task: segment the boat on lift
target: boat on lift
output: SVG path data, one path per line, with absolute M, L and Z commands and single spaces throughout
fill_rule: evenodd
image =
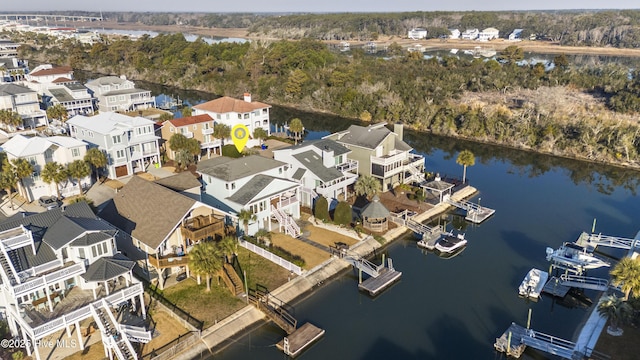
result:
M 451 232 L 443 234 L 438 240 L 435 245 L 435 249 L 442 253 L 452 253 L 459 249 L 463 247 L 467 244 L 464 233 L 459 233 L 455 234 L 452 230 Z
M 534 299 L 538 299 L 542 291 L 542 290 L 548 279 L 548 273 L 539 269 L 532 268 L 527 274 L 520 285 L 518 289 L 520 296 L 526 297 Z
M 546 248 L 547 260 L 562 265 L 574 268 L 589 269 L 594 269 L 602 267 L 609 267 L 611 264 L 597 257 L 585 247 L 574 243 L 566 242 L 559 248 L 554 250 L 553 248 L 548 247 Z

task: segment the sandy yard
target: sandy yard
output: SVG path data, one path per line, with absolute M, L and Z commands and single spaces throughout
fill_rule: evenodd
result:
M 297 255 L 303 258 L 305 262 L 304 269 L 309 270 L 330 258 L 330 254 L 320 249 L 284 234 L 280 233 L 273 233 L 271 240 L 273 245 L 281 247 L 293 255 Z
M 189 331 L 178 321 L 164 311 L 157 311 L 151 316 L 156 325 L 157 336 L 155 335 L 149 343 L 143 344 L 141 353 L 145 355 L 152 352 L 156 349 L 158 349 L 176 339 L 178 336 L 187 334 Z

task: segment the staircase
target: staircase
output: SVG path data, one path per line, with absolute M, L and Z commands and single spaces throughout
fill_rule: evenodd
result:
M 413 180 L 418 183 L 425 181 L 425 176 L 424 172 L 419 170 L 415 167 L 411 166 L 406 166 L 407 170 L 411 173 L 411 177 L 407 179 L 409 180 Z
M 292 217 L 273 205 L 271 206 L 272 214 L 275 218 L 285 229 L 285 233 L 295 238 L 299 237 L 301 235 L 301 231 L 298 225 L 297 225 Z
M 6 276 L 6 280 L 8 280 L 10 285 L 14 285 L 14 284 L 18 283 L 17 278 L 17 272 L 14 266 L 13 262 L 10 263 L 12 257 L 11 253 L 16 253 L 10 250 L 7 254 L 3 248 L 3 251 L 0 251 L 0 265 L 2 266 L 3 272 Z M 3 275 L 3 280 L 5 280 L 4 277 Z
M 244 289 L 242 281 L 231 264 L 225 263 L 223 267 L 223 271 L 222 271 L 225 281 L 232 292 L 237 296 L 244 294 Z
M 258 286 L 258 289 L 250 289 L 248 296 L 251 303 L 264 313 L 271 320 L 288 334 L 293 333 L 297 327 L 297 321 L 291 311 L 287 310 L 288 305 L 284 302 L 270 295 L 266 288 Z
M 107 303 L 103 300 L 103 307 L 100 308 L 91 303 L 90 307 L 95 320 L 102 333 L 103 341 L 107 344 L 109 348 L 113 349 L 118 360 L 137 360 L 137 354 L 133 348 L 126 333 L 127 332 L 121 333 L 119 325 L 116 320 Z

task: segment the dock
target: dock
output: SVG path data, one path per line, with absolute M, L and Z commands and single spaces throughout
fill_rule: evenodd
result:
M 323 336 L 326 330 L 321 329 L 310 323 L 305 323 L 305 324 L 276 344 L 276 347 L 285 353 L 285 355 L 292 357 L 296 357 L 312 344 Z
M 552 276 L 547 282 L 543 288 L 542 292 L 549 294 L 553 296 L 560 297 L 564 298 L 567 294 L 571 288 L 562 284 L 559 278 Z
M 385 268 L 377 277 L 371 277 L 366 280 L 362 282 L 358 285 L 359 290 L 367 292 L 370 296 L 375 296 L 387 288 L 400 279 L 402 273 L 392 269 Z
M 450 196 L 446 195 L 442 200 L 446 203 L 467 211 L 465 219 L 474 223 L 480 223 L 484 221 L 494 214 L 496 210 L 465 200 L 453 200 Z
M 441 226 L 437 226 L 431 227 L 421 223 L 413 218 L 418 215 L 416 212 L 405 210 L 404 211 L 397 213 L 390 212 L 390 220 L 398 225 L 406 227 L 422 238 L 422 240 L 433 243 L 435 247 L 435 243 L 444 231 Z

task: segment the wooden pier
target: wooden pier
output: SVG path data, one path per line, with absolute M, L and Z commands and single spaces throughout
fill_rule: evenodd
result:
M 375 296 L 387 288 L 400 279 L 402 273 L 397 271 L 393 269 L 385 268 L 380 273 L 377 277 L 371 277 L 366 280 L 362 282 L 358 285 L 359 290 L 366 291 L 370 296 Z
M 414 217 L 418 215 L 417 213 L 409 210 L 405 210 L 399 213 L 390 212 L 390 220 L 395 223 L 401 226 L 404 226 L 411 230 L 416 234 L 423 238 L 421 240 L 429 241 L 433 241 L 433 245 L 435 246 L 435 242 L 441 235 L 445 230 L 440 226 L 431 227 L 414 220 Z
M 310 323 L 306 323 L 276 344 L 276 347 L 285 353 L 285 355 L 292 357 L 296 357 L 316 341 L 324 335 L 325 330 L 321 329 Z
M 547 282 L 543 288 L 542 292 L 549 294 L 553 296 L 560 297 L 564 298 L 567 294 L 571 288 L 562 284 L 559 278 L 552 276 Z
M 508 329 L 503 333 L 501 337 L 496 339 L 494 346 L 495 349 L 508 355 L 518 358 L 522 355 L 527 346 L 558 356 L 565 359 L 573 359 L 575 351 L 575 343 L 550 335 L 546 334 L 530 329 L 525 328 L 519 325 L 512 323 Z
M 387 267 L 385 267 L 385 259 L 382 260 L 382 264 L 377 265 L 357 255 L 351 254 L 347 252 L 341 252 L 340 256 L 358 270 L 359 276 L 359 282 L 358 289 L 368 292 L 371 296 L 375 296 L 393 284 L 401 277 L 402 273 L 394 269 L 392 260 L 387 258 Z M 363 272 L 371 276 L 363 282 L 362 275 Z
M 484 221 L 494 214 L 495 210 L 487 207 L 481 206 L 478 204 L 465 200 L 458 200 L 458 201 L 451 199 L 451 197 L 447 195 L 443 199 L 444 202 L 464 210 L 468 212 L 465 219 L 474 223 L 480 223 Z

